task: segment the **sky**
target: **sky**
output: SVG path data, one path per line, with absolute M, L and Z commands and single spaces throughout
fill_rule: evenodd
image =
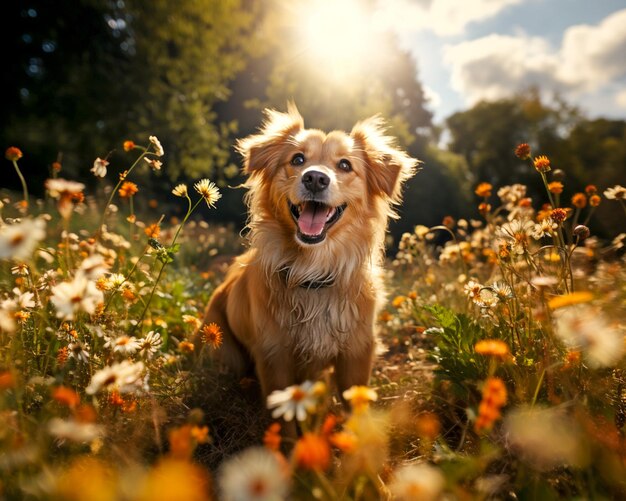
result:
M 481 99 L 498 99 L 533 85 L 539 86 L 548 98 L 557 91 L 568 103 L 578 106 L 589 118 L 603 117 L 626 119 L 626 0 L 378 0 L 375 19 L 382 27 L 396 32 L 402 45 L 415 56 L 419 70 L 419 78 L 425 88 L 435 120 L 439 122 L 456 111 L 466 109 Z

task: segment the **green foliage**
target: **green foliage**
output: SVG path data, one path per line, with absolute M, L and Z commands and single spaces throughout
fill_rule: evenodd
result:
M 477 356 L 474 351 L 474 346 L 479 340 L 487 337 L 485 332 L 476 321 L 464 314 L 456 314 L 442 305 L 424 306 L 424 309 L 432 315 L 435 323 L 440 327 L 431 331 L 436 347 L 431 351 L 430 358 L 438 364 L 435 373 L 442 379 L 449 380 L 460 389 L 464 389 L 467 397 L 467 383 L 483 379 L 487 373 L 487 365 L 483 357 Z

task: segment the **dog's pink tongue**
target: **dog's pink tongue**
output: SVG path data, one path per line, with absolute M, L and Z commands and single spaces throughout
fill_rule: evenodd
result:
M 312 202 L 306 202 L 303 209 L 300 214 L 298 221 L 299 228 L 302 233 L 308 235 L 320 235 L 323 231 L 326 220 L 327 208 L 323 205 Z

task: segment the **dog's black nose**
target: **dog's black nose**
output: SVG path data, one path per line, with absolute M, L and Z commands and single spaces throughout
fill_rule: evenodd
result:
M 317 193 L 326 189 L 330 183 L 330 178 L 325 174 L 319 171 L 312 170 L 305 173 L 302 178 L 302 182 L 307 190 L 313 193 Z

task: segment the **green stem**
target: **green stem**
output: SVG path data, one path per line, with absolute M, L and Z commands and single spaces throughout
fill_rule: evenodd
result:
M 13 160 L 12 162 L 21 182 L 23 191 L 24 202 L 26 203 L 26 209 L 28 206 L 29 202 L 29 198 L 27 186 L 25 179 L 19 168 L 16 160 Z
M 108 212 L 109 208 L 114 197 L 122 182 L 126 180 L 132 171 L 140 161 L 143 158 L 148 154 L 148 148 L 145 148 L 144 150 L 131 166 L 126 173 L 124 177 L 119 179 L 116 185 L 112 191 L 106 204 L 104 208 L 100 223 L 97 231 L 95 237 L 96 240 L 99 240 L 102 232 L 102 228 L 105 222 L 106 216 Z

